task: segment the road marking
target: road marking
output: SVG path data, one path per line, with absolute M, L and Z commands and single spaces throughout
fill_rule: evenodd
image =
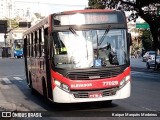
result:
M 160 74 L 158 73 L 147 72 L 141 71 L 142 72 L 135 71 L 131 71 L 131 73 L 132 75 L 137 74 L 141 74 L 150 75 L 154 76 L 152 75 L 160 76 Z
M 131 71 L 131 76 L 134 77 L 142 77 L 147 78 L 145 77 L 152 79 L 159 79 L 160 78 L 160 74 L 158 73 L 153 73 L 145 72 Z
M 18 77 L 13 77 L 14 79 L 19 80 L 24 80 L 22 78 Z
M 14 77 L 11 79 L 10 79 L 6 77 L 2 77 L 1 79 L 0 77 L 0 81 L 4 82 L 6 84 L 1 84 L 0 82 L 0 89 L 10 89 L 10 87 L 11 89 L 10 84 L 12 84 L 12 82 L 13 78 L 19 81 L 20 82 L 22 82 L 23 79 L 19 77 Z M 10 85 L 5 85 L 8 84 Z M 11 81 L 10 82 L 10 80 L 11 80 Z
M 132 75 L 137 74 L 142 74 L 143 72 L 131 71 L 131 73 Z
M 7 78 L 2 78 L 3 81 L 7 84 L 11 84 L 12 82 Z
M 20 77 L 24 77 L 26 75 L 9 75 L 7 76 L 1 76 L 1 78 L 8 77 L 14 77 L 15 76 Z

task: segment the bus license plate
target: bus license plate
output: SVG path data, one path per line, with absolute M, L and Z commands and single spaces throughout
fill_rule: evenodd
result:
M 88 97 L 91 98 L 97 98 L 102 97 L 102 92 L 92 92 L 88 94 Z

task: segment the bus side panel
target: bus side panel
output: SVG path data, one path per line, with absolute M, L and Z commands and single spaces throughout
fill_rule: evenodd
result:
M 24 58 L 25 68 L 26 80 L 28 85 L 29 85 L 29 81 L 28 72 L 28 67 L 27 63 L 28 65 L 27 58 L 27 36 L 24 40 L 24 49 L 23 50 L 24 54 Z
M 36 65 L 35 67 L 36 61 L 36 60 L 33 56 L 31 59 L 31 65 L 30 69 L 31 75 L 32 85 L 34 89 L 38 91 L 37 86 L 36 80 L 37 82 L 36 77 L 37 79 L 35 69 Z
M 37 77 L 38 81 L 37 84 L 38 90 L 43 96 L 43 92 L 42 81 L 43 79 L 46 80 L 46 72 L 45 68 L 46 68 L 45 64 L 45 60 L 44 57 L 40 57 L 42 58 L 37 59 Z

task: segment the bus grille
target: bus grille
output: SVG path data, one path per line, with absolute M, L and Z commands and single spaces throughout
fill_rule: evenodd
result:
M 112 96 L 115 95 L 118 89 L 118 87 L 114 87 L 116 88 L 110 88 L 103 90 L 89 91 L 76 91 L 75 93 L 75 91 L 71 93 L 73 94 L 75 98 L 89 98 L 89 93 L 96 92 L 94 93 L 99 92 L 103 93 L 102 94 L 102 97 L 108 96 Z
M 111 69 L 107 69 L 93 70 L 88 71 L 86 70 L 81 71 L 69 72 L 67 73 L 66 77 L 72 80 L 88 80 L 101 79 L 115 77 L 122 73 L 124 69 L 119 67 L 118 68 L 114 69 L 116 68 Z

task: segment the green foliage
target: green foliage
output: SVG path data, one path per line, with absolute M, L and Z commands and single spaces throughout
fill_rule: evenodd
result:
M 152 50 L 152 41 L 149 39 L 143 39 L 142 41 L 144 49 L 147 51 Z
M 17 23 L 16 19 L 11 19 L 11 28 L 14 28 L 18 26 L 18 21 Z
M 101 3 L 101 0 L 89 0 L 89 3 L 88 1 L 89 8 L 94 9 L 103 9 L 107 6 L 105 4 Z
M 142 41 L 143 47 L 146 51 L 153 50 L 154 50 L 155 45 L 154 44 L 154 43 L 152 39 L 150 30 L 141 29 L 143 30 L 139 31 L 143 34 L 140 36 L 140 38 Z
M 160 37 L 160 35 L 158 35 L 158 29 L 160 29 L 160 23 L 159 25 L 160 17 L 159 12 L 156 10 L 159 10 L 158 5 L 160 4 L 160 0 L 89 0 L 89 8 L 101 8 L 112 9 L 116 9 L 126 11 L 130 11 L 131 13 L 128 18 L 128 20 L 132 20 L 136 21 L 136 20 L 138 17 L 139 16 L 143 19 L 149 24 L 150 28 L 152 34 L 155 47 L 156 50 L 156 48 L 160 49 L 160 41 L 158 41 L 158 37 Z
M 132 45 L 131 50 L 131 54 L 134 55 L 134 53 L 141 50 L 142 48 L 141 38 L 137 37 L 133 38 L 132 39 Z
M 18 23 L 16 19 L 7 19 L 7 27 L 9 28 L 11 28 L 9 27 L 14 28 L 18 26 Z
M 37 18 L 41 19 L 46 18 L 39 13 L 34 13 L 34 14 L 36 17 Z

